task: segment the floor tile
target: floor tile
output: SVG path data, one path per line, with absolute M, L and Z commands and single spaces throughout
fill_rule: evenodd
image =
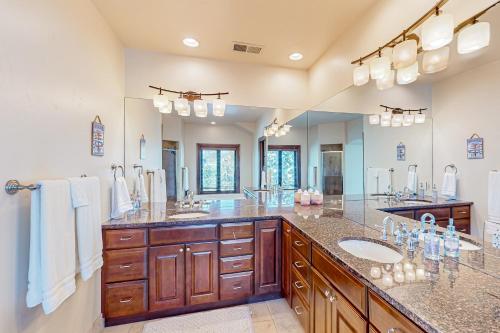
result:
M 301 326 L 295 315 L 291 314 L 282 314 L 284 313 L 277 315 L 277 317 L 273 317 L 274 322 L 278 333 L 304 333 L 304 331 Z
M 289 306 L 285 299 L 276 299 L 278 300 L 274 300 L 266 302 L 273 318 L 277 316 L 285 314 L 285 315 L 294 313 L 293 312 L 292 310 Z
M 254 333 L 277 333 L 274 323 L 272 320 L 267 320 L 269 321 L 265 321 L 255 322 L 253 323 Z
M 103 330 L 103 333 L 129 333 L 129 331 L 132 326 L 131 324 L 125 324 L 127 325 L 122 325 L 107 327 Z
M 249 304 L 249 306 L 251 311 L 252 321 L 254 322 L 267 321 L 272 320 L 271 314 L 267 305 L 266 302 L 259 302 L 261 303 L 257 303 Z
M 144 326 L 146 322 L 138 322 L 140 323 L 136 323 L 132 324 L 128 332 L 129 333 L 142 333 L 143 331 Z

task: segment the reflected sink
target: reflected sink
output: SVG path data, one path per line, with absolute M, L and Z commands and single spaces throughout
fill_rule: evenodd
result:
M 400 262 L 404 257 L 397 251 L 388 246 L 379 243 L 374 240 L 368 238 L 360 239 L 356 239 L 348 238 L 339 241 L 339 245 L 342 249 L 359 258 L 366 259 L 377 262 L 382 263 L 395 263 Z
M 181 219 L 195 218 L 199 218 L 204 217 L 209 215 L 209 213 L 207 212 L 187 212 L 185 213 L 180 213 L 168 216 L 168 218 Z
M 414 200 L 407 199 L 403 200 L 400 200 L 404 203 L 411 205 L 420 205 L 424 203 L 432 203 L 432 201 L 428 200 L 420 200 L 416 199 Z
M 481 247 L 471 242 L 461 239 L 460 238 L 459 243 L 460 251 L 476 251 L 481 250 Z M 440 239 L 440 243 L 441 251 L 444 251 L 444 240 L 442 239 Z M 424 240 L 424 236 L 421 234 L 420 233 L 419 240 L 419 241 L 423 242 Z

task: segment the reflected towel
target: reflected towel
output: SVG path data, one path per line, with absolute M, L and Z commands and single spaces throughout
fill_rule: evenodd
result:
M 456 193 L 457 185 L 457 178 L 455 173 L 453 172 L 447 172 L 444 174 L 442 186 L 441 193 L 443 196 L 447 196 L 451 198 L 456 198 L 457 192 Z
M 153 203 L 164 203 L 167 201 L 166 192 L 166 183 L 165 170 L 162 169 L 154 170 L 154 172 L 150 178 L 150 201 Z
M 134 194 L 139 197 L 142 203 L 146 203 L 149 199 L 147 193 L 145 185 L 145 180 L 143 175 L 142 173 L 140 174 L 136 174 L 134 178 Z
M 367 177 L 366 192 L 369 194 L 380 194 L 385 192 L 389 190 L 389 188 L 392 184 L 390 173 L 388 169 L 380 168 L 374 168 L 370 167 L 367 171 Z
M 70 296 L 76 291 L 75 274 L 76 261 L 75 248 L 75 211 L 72 204 L 70 189 L 70 183 L 66 180 L 51 180 L 38 182 L 41 188 L 31 192 L 31 215 L 30 238 L 28 284 L 28 290 L 26 299 L 29 308 L 42 304 L 45 315 L 51 313 Z
M 489 173 L 488 186 L 488 221 L 493 222 L 500 224 L 500 172 L 492 171 Z
M 75 206 L 73 201 L 73 205 L 76 209 L 76 234 L 78 253 L 78 260 L 81 277 L 85 281 L 91 278 L 95 271 L 102 267 L 103 263 L 102 252 L 103 247 L 101 229 L 101 212 L 100 185 L 99 178 L 95 177 L 89 177 L 87 178 L 70 178 L 71 192 L 77 191 L 85 195 L 89 204 L 85 206 Z
M 412 193 L 416 193 L 417 191 L 418 178 L 416 172 L 412 170 L 409 170 L 408 172 L 407 185 L 408 190 Z
M 127 185 L 124 177 L 117 177 L 113 183 L 112 192 L 112 206 L 111 219 L 118 219 L 123 217 L 123 214 L 133 209 Z
M 183 191 L 185 192 L 189 191 L 189 171 L 187 167 L 183 167 L 182 170 L 182 181 Z

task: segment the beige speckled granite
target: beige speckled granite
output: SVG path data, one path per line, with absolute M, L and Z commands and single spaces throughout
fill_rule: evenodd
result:
M 387 287 L 382 285 L 381 279 L 373 279 L 370 275 L 371 266 L 383 266 L 372 261 L 358 258 L 340 248 L 338 241 L 345 237 L 366 237 L 379 241 L 380 233 L 376 228 L 388 214 L 377 210 L 364 200 L 326 202 L 324 206 L 301 207 L 293 204 L 293 198 L 289 192 L 279 195 L 263 194 L 243 200 L 231 201 L 216 201 L 201 209 L 210 213 L 207 217 L 192 220 L 175 220 L 167 217 L 180 211 L 169 205 L 149 205 L 145 210 L 121 220 L 113 220 L 105 223 L 102 228 L 125 228 L 204 223 L 218 223 L 254 219 L 284 218 L 317 244 L 330 257 L 363 281 L 372 290 L 394 306 L 428 332 L 500 332 L 500 280 L 493 274 L 487 274 L 479 270 L 452 260 L 442 260 L 438 264 L 422 260 L 422 249 L 418 249 L 415 254 L 409 255 L 403 246 L 400 251 L 404 254 L 403 262 L 410 261 L 416 265 L 425 265 L 427 278 L 422 281 Z M 416 221 L 393 215 L 395 222 L 405 222 L 411 225 Z M 499 262 L 492 260 L 492 265 Z

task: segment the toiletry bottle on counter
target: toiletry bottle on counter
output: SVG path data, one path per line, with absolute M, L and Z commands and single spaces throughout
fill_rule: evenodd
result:
M 460 244 L 459 241 L 459 237 L 455 231 L 455 228 L 453 218 L 450 218 L 448 227 L 444 237 L 444 255 L 450 257 L 458 257 L 459 255 L 459 248 Z
M 299 189 L 294 193 L 294 202 L 297 203 L 301 203 L 301 199 L 302 191 L 303 190 Z
M 309 206 L 311 202 L 311 196 L 309 192 L 310 191 L 303 191 L 301 195 L 301 200 L 300 202 L 302 206 Z
M 420 185 L 418 191 L 418 199 L 423 200 L 425 197 L 425 191 L 423 183 L 420 183 Z
M 431 222 L 429 232 L 425 233 L 424 240 L 424 258 L 432 260 L 440 260 L 439 254 L 440 250 L 440 236 L 436 232 L 436 227 L 435 223 L 432 219 Z
M 438 200 L 438 192 L 437 187 L 434 183 L 432 190 L 432 200 L 435 204 Z
M 314 205 L 319 205 L 323 204 L 323 194 L 322 194 L 317 190 L 312 193 L 311 196 L 311 204 Z

